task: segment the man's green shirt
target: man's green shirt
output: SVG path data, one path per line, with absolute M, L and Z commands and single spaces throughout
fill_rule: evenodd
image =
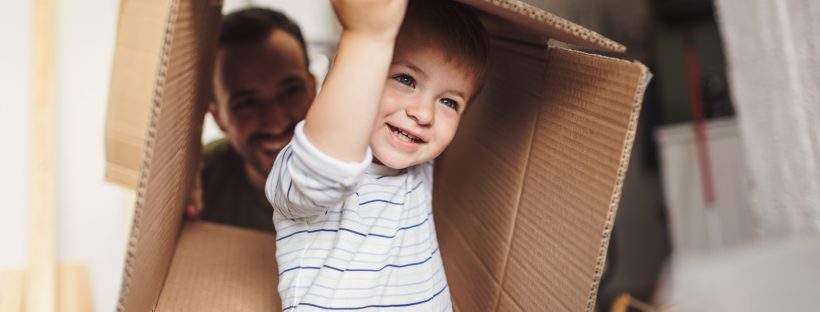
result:
M 201 177 L 202 195 L 202 211 L 200 215 L 202 220 L 270 232 L 275 232 L 272 220 L 273 210 L 266 198 L 263 190 L 257 190 L 252 187 L 246 174 L 243 160 L 226 139 L 220 139 L 205 145 L 203 152 L 203 165 Z

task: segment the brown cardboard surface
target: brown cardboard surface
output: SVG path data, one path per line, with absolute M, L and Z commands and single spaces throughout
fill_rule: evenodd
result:
M 163 34 L 168 16 L 168 0 L 154 1 L 121 1 L 116 44 L 112 70 L 107 112 L 105 141 L 106 147 L 106 180 L 132 189 L 136 187 L 143 154 L 143 149 L 159 61 Z
M 514 212 L 517 207 L 527 159 L 543 83 L 546 49 L 542 46 L 531 46 L 496 40 L 492 51 L 496 60 L 480 99 L 471 105 L 462 122 L 456 137 L 444 156 L 437 160 L 434 187 L 434 212 L 442 255 L 452 296 L 465 295 L 457 303 L 466 311 L 474 311 L 493 306 L 497 300 L 506 252 L 514 223 Z M 474 285 L 469 292 L 464 293 L 452 285 Z M 514 55 L 530 55 L 531 57 L 514 58 L 516 62 L 498 61 Z
M 483 10 L 482 19 L 492 33 L 494 64 L 481 98 L 470 107 L 451 147 L 436 165 L 434 208 L 439 242 L 456 311 L 515 311 L 520 310 L 591 311 L 632 142 L 643 90 L 649 77 L 643 65 L 568 50 L 547 48 L 547 36 L 585 47 L 609 51 L 623 50 L 621 46 L 592 32 L 514 0 L 458 0 Z M 167 310 L 270 310 L 276 303 L 273 245 L 268 236 L 202 223 L 190 223 L 181 230 L 181 216 L 198 162 L 202 121 L 209 85 L 219 11 L 218 3 L 190 0 L 168 0 L 167 15 L 151 98 L 151 113 L 146 133 L 134 220 L 118 310 L 133 311 Z M 112 98 L 110 106 L 142 105 L 143 89 L 121 89 L 123 94 Z M 151 66 L 147 57 L 128 64 L 132 67 Z M 112 84 L 125 84 L 114 76 Z M 127 137 L 140 136 L 130 129 Z M 115 71 L 115 76 L 129 71 Z
M 519 0 L 456 0 L 481 10 L 503 18 L 503 23 L 501 19 L 496 19 L 487 24 L 489 29 L 501 30 L 518 37 L 520 33 L 538 34 L 544 43 L 549 39 L 553 39 L 584 48 L 608 52 L 624 52 L 626 47 L 597 33 Z M 510 23 L 518 27 L 511 27 Z
M 434 210 L 442 253 L 453 298 L 463 310 L 478 311 L 493 307 L 502 312 L 514 307 L 530 310 L 542 310 L 545 304 L 553 310 L 578 311 L 591 309 L 619 191 L 631 142 L 639 106 L 635 93 L 645 88 L 646 69 L 638 64 L 560 49 L 551 49 L 502 38 L 494 41 L 493 49 L 496 65 L 491 72 L 488 86 L 463 120 L 456 138 L 437 164 L 434 199 Z
M 506 291 L 501 293 L 500 300 L 498 306 L 495 310 L 500 311 L 521 312 L 527 310 L 522 310 L 509 296 Z M 544 305 L 539 309 L 535 310 L 549 310 L 548 305 Z
M 273 311 L 281 308 L 281 304 L 277 295 L 278 270 L 275 258 L 275 236 L 271 234 L 202 222 L 187 222 L 183 227 L 163 289 L 158 302 L 157 311 Z
M 544 87 L 544 105 L 539 113 L 519 206 L 502 288 L 522 310 L 534 310 L 546 304 L 556 310 L 573 311 L 591 310 L 594 306 L 595 295 L 615 214 L 640 106 L 635 94 L 644 88 L 648 78 L 646 69 L 638 64 L 559 49 L 552 49 L 548 61 L 548 72 Z
M 212 72 L 213 56 L 216 46 L 216 32 L 221 14 L 219 5 L 203 1 L 173 1 L 170 6 L 164 34 L 161 38 L 163 43 L 152 96 L 151 114 L 145 141 L 143 163 L 137 189 L 137 200 L 128 247 L 118 310 L 137 311 L 150 311 L 155 307 L 175 248 L 183 211 L 199 163 L 198 159 L 201 148 L 200 139 Z M 122 97 L 127 101 L 138 101 L 139 97 L 131 98 L 127 92 Z M 131 105 L 131 102 L 114 102 L 118 105 Z M 136 68 L 145 64 L 133 63 L 129 66 Z

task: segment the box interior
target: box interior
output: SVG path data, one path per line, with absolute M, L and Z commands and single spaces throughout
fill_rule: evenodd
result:
M 275 236 L 266 233 L 204 222 L 191 221 L 184 224 L 156 309 L 160 311 L 274 311 L 282 308 L 277 294 L 278 275 L 275 256 Z
M 632 63 L 556 48 L 551 49 L 498 40 L 493 51 L 506 61 L 494 68 L 488 88 L 463 121 L 456 139 L 436 165 L 434 209 L 439 241 L 454 301 L 465 311 L 494 310 L 502 311 L 539 310 L 546 306 L 568 311 L 588 311 L 593 308 L 606 250 L 635 129 L 641 97 L 634 92 L 643 88 L 647 73 L 644 67 Z

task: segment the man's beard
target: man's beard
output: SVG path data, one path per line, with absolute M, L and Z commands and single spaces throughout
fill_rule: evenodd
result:
M 273 160 L 270 160 L 269 163 L 263 161 L 263 154 L 270 154 L 261 147 L 262 143 L 267 140 L 275 140 L 283 137 L 292 138 L 296 123 L 293 123 L 282 135 L 278 136 L 271 135 L 270 133 L 262 132 L 254 133 L 248 140 L 247 144 L 248 150 L 241 155 L 245 162 L 249 164 L 254 171 L 262 177 L 267 177 L 271 170 L 276 156 L 281 150 L 281 149 L 274 151 L 272 156 Z

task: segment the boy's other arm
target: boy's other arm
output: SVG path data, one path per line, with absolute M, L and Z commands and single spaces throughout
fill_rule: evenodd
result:
M 380 100 L 386 80 L 393 53 L 395 38 L 402 21 L 408 0 L 333 0 L 333 7 L 344 29 L 339 42 L 336 58 L 323 87 L 308 112 L 305 123 L 305 135 L 317 149 L 338 160 L 349 162 L 359 162 L 364 160 L 373 126 L 378 113 Z

